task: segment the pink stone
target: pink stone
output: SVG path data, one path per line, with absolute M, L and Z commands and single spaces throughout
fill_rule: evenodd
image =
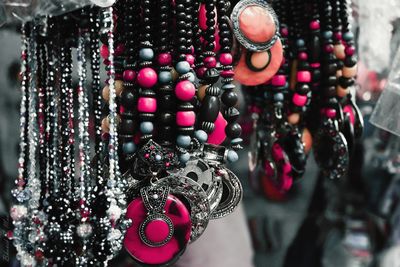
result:
M 217 63 L 216 58 L 212 56 L 208 56 L 210 57 L 206 57 L 203 62 L 204 62 L 204 63 L 207 68 L 215 68 Z
M 227 65 L 231 65 L 233 61 L 233 58 L 231 53 L 222 53 L 220 56 L 220 63 L 225 66 Z
M 243 34 L 251 41 L 259 43 L 270 41 L 275 34 L 276 30 L 276 26 L 273 18 L 271 14 L 264 8 L 260 6 L 256 5 L 250 5 L 245 8 L 239 16 L 239 27 Z
M 148 239 L 149 240 L 154 243 L 158 243 L 163 241 L 167 239 L 170 232 L 168 224 L 163 220 L 159 219 L 157 219 L 148 223 L 144 231 L 145 234 Z
M 297 74 L 297 81 L 303 83 L 307 83 L 311 81 L 311 73 L 308 71 L 298 71 Z
M 302 95 L 295 93 L 292 100 L 295 105 L 300 107 L 304 106 L 307 102 L 307 97 L 306 95 Z
M 347 48 L 346 46 L 345 52 L 347 56 L 352 56 L 354 55 L 356 50 L 354 46 L 348 46 Z
M 195 87 L 193 83 L 187 80 L 183 80 L 178 83 L 175 88 L 175 93 L 178 99 L 182 100 L 183 101 L 190 101 L 194 96 L 196 92 L 196 91 Z
M 195 61 L 195 57 L 191 54 L 187 54 L 186 56 L 186 60 L 191 66 L 194 65 Z
M 144 87 L 145 88 L 150 88 L 154 86 L 157 82 L 157 73 L 151 68 L 147 67 L 140 70 L 137 76 L 137 80 L 140 86 Z
M 158 56 L 157 60 L 159 64 L 159 65 L 164 66 L 171 65 L 172 61 L 172 57 L 170 53 L 160 53 Z
M 310 26 L 309 24 L 311 30 L 316 30 L 320 29 L 320 22 L 318 20 L 314 20 L 310 22 Z
M 100 49 L 100 54 L 103 59 L 108 59 L 109 55 L 109 53 L 108 46 L 104 44 L 103 44 Z
M 192 111 L 178 111 L 176 114 L 176 121 L 178 126 L 187 127 L 193 126 L 195 123 L 196 117 L 194 112 Z
M 302 61 L 306 61 L 308 58 L 308 56 L 306 52 L 301 52 L 300 54 L 299 52 L 298 59 Z
M 276 75 L 272 78 L 271 83 L 274 86 L 284 86 L 286 83 L 286 79 L 285 75 Z
M 226 129 L 227 122 L 224 118 L 220 111 L 218 115 L 218 116 L 215 122 L 214 121 L 215 127 L 213 132 L 209 134 L 207 142 L 211 144 L 220 145 L 226 138 L 225 127 Z
M 125 70 L 123 74 L 123 77 L 124 81 L 133 82 L 135 80 L 136 76 L 136 72 L 132 70 Z
M 140 97 L 138 101 L 138 103 L 137 110 L 141 112 L 152 113 L 156 112 L 157 108 L 157 101 L 155 98 L 147 97 Z
M 331 108 L 329 108 L 325 110 L 325 114 L 328 118 L 332 118 L 336 117 L 336 110 Z

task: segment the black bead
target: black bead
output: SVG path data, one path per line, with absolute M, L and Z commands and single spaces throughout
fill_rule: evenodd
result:
M 222 94 L 222 98 L 223 103 L 229 107 L 233 106 L 237 103 L 238 99 L 237 93 L 233 91 L 226 91 Z
M 240 137 L 242 131 L 241 126 L 237 123 L 231 123 L 233 124 L 228 124 L 225 130 L 228 137 L 232 139 Z

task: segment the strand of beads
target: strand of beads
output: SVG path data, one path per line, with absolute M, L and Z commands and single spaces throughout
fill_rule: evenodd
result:
M 175 70 L 179 75 L 178 80 L 175 86 L 175 94 L 179 102 L 176 114 L 176 123 L 178 127 L 178 133 L 176 143 L 179 154 L 179 160 L 184 164 L 189 160 L 190 156 L 186 149 L 190 147 L 196 119 L 193 105 L 191 103 L 196 91 L 195 85 L 189 80 L 190 76 L 191 66 L 187 59 L 187 54 L 191 53 L 191 48 L 187 46 L 187 24 L 188 20 L 191 20 L 191 16 L 185 13 L 188 2 L 183 0 L 178 0 L 175 7 L 176 9 L 177 44 Z
M 239 116 L 239 112 L 235 107 L 238 101 L 238 94 L 234 91 L 235 87 L 233 83 L 233 57 L 231 53 L 233 41 L 229 18 L 228 19 L 227 2 L 226 0 L 220 0 L 217 2 L 219 25 L 220 49 L 220 55 L 219 60 L 222 67 L 221 78 L 222 76 L 222 90 L 224 91 L 221 98 L 225 107 L 224 116 L 227 122 L 225 130 L 226 135 L 231 143 L 231 148 L 227 154 L 227 160 L 232 163 L 237 161 L 239 157 L 236 151 L 241 149 L 242 138 L 240 138 L 242 131 L 241 127 L 237 122 Z

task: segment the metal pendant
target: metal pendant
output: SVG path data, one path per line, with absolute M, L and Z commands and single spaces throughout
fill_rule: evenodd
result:
M 222 197 L 222 190 L 223 188 L 221 178 L 217 175 L 214 174 L 214 168 L 212 168 L 204 161 L 197 158 L 193 158 L 187 162 L 185 168 L 178 172 L 178 175 L 190 178 L 200 186 L 205 192 L 208 200 L 210 204 L 210 209 L 212 213 L 217 207 Z
M 202 235 L 208 224 L 210 217 L 210 206 L 205 192 L 198 183 L 195 182 L 190 178 L 178 175 L 172 175 L 161 179 L 155 182 L 155 186 L 165 186 L 170 188 L 170 192 L 176 196 L 180 196 L 186 199 L 190 206 L 190 215 L 192 223 L 192 229 L 191 233 L 190 242 L 194 242 L 196 240 Z
M 237 176 L 232 172 L 228 169 L 224 168 L 221 168 L 216 171 L 221 176 L 223 184 L 223 195 L 221 201 L 218 206 L 216 210 L 211 214 L 211 219 L 218 219 L 226 216 L 232 213 L 237 207 L 242 199 L 243 195 L 243 189 L 241 184 Z

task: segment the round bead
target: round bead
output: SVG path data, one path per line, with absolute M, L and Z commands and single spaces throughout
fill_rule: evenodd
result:
M 301 52 L 300 54 L 299 52 L 298 59 L 302 61 L 306 61 L 308 58 L 308 57 L 307 53 L 303 52 Z
M 354 55 L 356 50 L 354 46 L 348 46 L 345 50 L 346 55 L 351 56 L 353 56 Z
M 121 80 L 116 80 L 114 86 L 115 90 L 115 94 L 118 96 L 120 96 L 124 88 L 124 82 Z
M 157 161 L 161 161 L 162 157 L 162 156 L 157 154 L 155 157 L 156 162 Z
M 274 94 L 274 101 L 278 102 L 282 102 L 284 100 L 284 96 L 283 93 L 276 93 L 278 94 Z
M 181 147 L 186 148 L 190 146 L 191 142 L 191 137 L 187 135 L 178 135 L 177 138 L 177 145 Z
M 314 20 L 310 22 L 310 26 L 309 24 L 311 30 L 316 30 L 320 29 L 320 24 L 318 20 Z
M 137 76 L 137 80 L 140 86 L 144 87 L 145 88 L 150 88 L 154 86 L 157 82 L 157 73 L 151 68 L 144 68 L 140 70 Z
M 145 97 L 140 97 L 138 101 L 138 105 L 137 107 L 138 111 L 143 112 L 147 112 L 152 113 L 156 112 L 157 108 L 157 102 L 155 98 Z
M 194 134 L 198 141 L 202 142 L 200 143 L 204 143 L 206 142 L 208 138 L 208 134 L 203 130 L 197 130 Z
M 221 64 L 226 66 L 227 65 L 231 65 L 233 61 L 233 58 L 231 53 L 222 53 L 220 56 L 220 62 Z
M 195 61 L 195 57 L 193 55 L 189 54 L 186 55 L 186 60 L 189 64 L 190 66 L 194 65 Z
M 176 64 L 176 68 L 175 68 L 178 73 L 181 74 L 185 74 L 189 72 L 191 68 L 190 69 L 190 65 L 189 62 L 185 61 L 181 61 Z
M 102 96 L 104 100 L 108 102 L 110 98 L 110 93 L 109 86 L 107 85 L 103 88 L 102 92 Z
M 161 84 L 167 84 L 171 82 L 172 80 L 172 75 L 170 71 L 161 71 L 159 74 L 158 79 Z
M 323 33 L 322 31 L 322 35 L 325 39 L 329 39 L 332 38 L 333 34 L 333 32 L 331 31 L 324 31 Z
M 109 53 L 108 46 L 104 44 L 103 44 L 100 49 L 100 54 L 103 59 L 108 59 L 109 55 Z
M 336 117 L 336 110 L 334 109 L 326 109 L 325 114 L 328 118 L 332 118 Z
M 240 137 L 242 131 L 241 126 L 237 123 L 232 123 L 234 124 L 229 124 L 227 125 L 225 130 L 228 137 L 232 138 L 232 139 Z
M 295 93 L 292 100 L 295 105 L 300 107 L 304 106 L 307 102 L 307 97 L 306 95 L 302 95 Z
M 297 47 L 304 47 L 305 45 L 305 41 L 303 39 L 300 39 L 296 40 L 296 43 Z
M 343 34 L 343 39 L 348 42 L 349 41 L 353 40 L 354 38 L 354 34 L 350 31 L 347 32 Z
M 238 161 L 239 157 L 237 153 L 238 152 L 232 151 L 234 150 L 229 150 L 227 154 L 227 158 L 228 162 L 232 163 Z
M 208 68 L 215 68 L 217 64 L 216 58 L 212 56 L 208 56 L 210 57 L 206 57 L 204 60 L 204 65 Z
M 222 101 L 223 101 L 225 105 L 229 106 L 233 106 L 237 103 L 238 99 L 237 93 L 234 91 L 225 91 L 222 95 Z
M 136 150 L 136 144 L 133 142 L 126 142 L 128 143 L 124 143 L 122 147 L 123 151 L 123 153 L 128 154 L 133 154 Z
M 195 123 L 196 117 L 194 112 L 192 111 L 178 111 L 176 114 L 176 121 L 178 126 L 187 127 L 193 126 Z
M 147 61 L 151 61 L 154 57 L 154 53 L 153 49 L 149 48 L 143 48 L 141 49 L 140 49 L 139 53 L 139 57 L 143 60 Z
M 357 74 L 357 65 L 356 65 L 352 67 L 344 67 L 342 71 L 343 76 L 347 78 L 352 78 L 356 76 Z
M 123 79 L 128 82 L 133 82 L 135 80 L 136 76 L 136 72 L 132 70 L 125 70 L 123 74 Z
M 147 121 L 140 123 L 140 131 L 144 134 L 149 134 L 153 132 L 154 128 L 154 126 L 152 122 Z
M 194 84 L 187 80 L 183 80 L 185 81 L 180 81 L 176 86 L 175 91 L 177 98 L 183 101 L 187 101 L 191 100 L 194 96 L 196 92 L 196 90 Z
M 188 162 L 190 158 L 190 154 L 188 153 L 183 153 L 185 154 L 181 154 L 179 157 L 180 162 L 182 163 L 186 163 Z
M 288 122 L 293 125 L 298 124 L 298 123 L 300 120 L 300 114 L 298 113 L 293 113 L 289 115 L 288 118 Z
M 159 64 L 159 65 L 164 66 L 170 65 L 172 62 L 172 57 L 170 53 L 161 53 L 160 55 L 159 53 L 157 60 Z

